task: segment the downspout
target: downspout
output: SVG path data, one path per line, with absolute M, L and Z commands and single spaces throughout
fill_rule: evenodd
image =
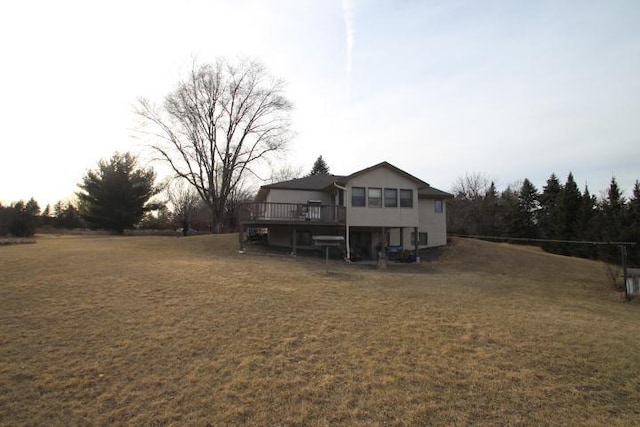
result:
M 350 248 L 349 229 L 349 225 L 348 220 L 349 216 L 347 213 L 347 201 L 348 199 L 347 194 L 347 190 L 346 188 L 341 186 L 334 182 L 334 186 L 339 189 L 343 191 L 344 191 L 344 195 L 343 199 L 345 203 L 345 216 L 346 236 L 346 240 L 345 238 L 346 243 L 347 257 L 346 255 L 347 262 L 350 262 Z

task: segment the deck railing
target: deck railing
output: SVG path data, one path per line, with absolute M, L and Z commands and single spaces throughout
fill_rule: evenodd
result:
M 240 222 L 263 221 L 279 221 L 304 222 L 308 221 L 341 223 L 345 223 L 346 214 L 346 210 L 345 206 L 312 204 L 304 203 L 278 203 L 256 202 L 240 203 Z

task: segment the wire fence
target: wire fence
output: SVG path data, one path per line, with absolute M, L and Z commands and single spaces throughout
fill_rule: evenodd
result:
M 499 241 L 538 245 L 548 252 L 569 255 L 569 253 L 563 253 L 562 247 L 557 245 L 576 245 L 589 246 L 593 248 L 597 248 L 596 251 L 579 251 L 571 251 L 570 255 L 586 258 L 595 258 L 610 263 L 614 262 L 611 250 L 604 251 L 600 249 L 607 247 L 612 249 L 619 248 L 619 261 L 622 272 L 623 286 L 625 298 L 629 299 L 630 295 L 628 291 L 627 281 L 630 277 L 628 273 L 628 248 L 635 248 L 639 242 L 619 241 L 592 241 L 527 238 L 500 236 L 469 235 L 459 234 L 449 234 L 448 237 L 457 237 L 493 241 Z M 548 245 L 556 245 L 551 247 Z

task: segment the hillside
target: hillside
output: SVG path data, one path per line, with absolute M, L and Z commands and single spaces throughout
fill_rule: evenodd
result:
M 632 425 L 640 423 L 637 353 L 640 347 L 629 328 L 640 320 L 638 306 L 621 302 L 610 289 L 601 263 L 546 254 L 535 249 L 471 240 L 455 240 L 435 261 L 418 265 L 397 265 L 385 271 L 333 261 L 326 274 L 322 259 L 237 254 L 237 235 L 184 237 L 39 237 L 36 244 L 0 247 L 0 412 L 0 425 L 95 425 L 118 424 L 153 425 L 516 425 Z

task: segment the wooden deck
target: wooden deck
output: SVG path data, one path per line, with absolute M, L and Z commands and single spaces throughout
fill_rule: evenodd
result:
M 319 225 L 337 225 L 345 223 L 346 215 L 346 208 L 343 206 L 314 204 L 250 202 L 240 204 L 239 218 L 242 224 L 249 225 L 290 224 L 307 223 L 311 223 Z

